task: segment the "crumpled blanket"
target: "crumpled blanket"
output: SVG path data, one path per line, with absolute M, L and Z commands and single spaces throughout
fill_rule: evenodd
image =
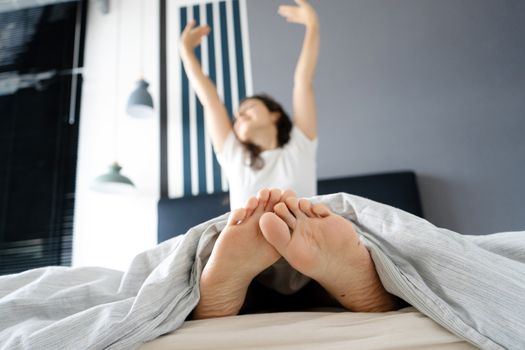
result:
M 36 269 L 18 274 L 0 277 L 0 349 L 133 349 L 145 342 L 179 328 L 199 301 L 199 280 L 204 264 L 209 256 L 216 238 L 225 225 L 228 213 L 191 228 L 185 235 L 178 236 L 136 256 L 126 272 L 94 267 L 51 267 Z M 381 280 L 387 290 L 403 299 L 444 327 L 482 349 L 525 349 L 525 232 L 510 232 L 481 236 L 467 236 L 436 227 L 427 221 L 395 208 L 349 194 L 339 193 L 325 196 L 312 197 L 312 202 L 324 202 L 336 213 L 352 221 L 370 252 Z M 273 271 L 298 279 L 291 285 L 300 286 L 301 277 L 280 268 Z M 283 279 L 278 277 L 273 279 L 282 283 Z

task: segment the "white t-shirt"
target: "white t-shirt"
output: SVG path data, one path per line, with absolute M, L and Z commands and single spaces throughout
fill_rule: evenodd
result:
M 230 191 L 230 205 L 231 209 L 243 207 L 250 196 L 256 195 L 260 189 L 267 188 L 291 189 L 295 191 L 298 197 L 308 197 L 316 195 L 317 189 L 316 163 L 317 139 L 311 140 L 298 128 L 294 126 L 291 131 L 289 142 L 282 147 L 261 152 L 260 156 L 264 161 L 264 167 L 259 170 L 252 169 L 249 165 L 250 156 L 232 130 L 224 143 L 222 152 L 216 156 L 228 178 Z

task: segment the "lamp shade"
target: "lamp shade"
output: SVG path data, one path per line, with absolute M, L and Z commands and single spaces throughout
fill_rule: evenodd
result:
M 135 117 L 142 118 L 149 117 L 153 112 L 153 100 L 150 94 L 147 89 L 149 85 L 145 80 L 141 79 L 137 81 L 135 88 L 129 97 L 126 110 L 129 115 Z
M 95 178 L 95 179 L 91 185 L 91 189 L 99 192 L 108 193 L 131 193 L 135 186 L 131 180 L 127 177 L 120 174 L 122 168 L 117 162 L 113 162 L 108 168 L 108 172 Z

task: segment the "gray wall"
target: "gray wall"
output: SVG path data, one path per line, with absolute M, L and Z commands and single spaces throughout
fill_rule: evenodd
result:
M 414 169 L 418 174 L 424 209 L 427 218 L 436 225 L 467 234 L 482 234 L 507 230 L 525 230 L 525 82 L 525 1 L 519 0 L 321 0 L 312 2 L 318 11 L 321 23 L 321 54 L 315 83 L 319 118 L 319 139 L 318 172 L 320 178 L 407 169 Z M 254 84 L 255 92 L 268 92 L 279 100 L 291 111 L 292 79 L 304 32 L 300 26 L 288 23 L 276 13 L 280 0 L 248 0 L 248 10 Z

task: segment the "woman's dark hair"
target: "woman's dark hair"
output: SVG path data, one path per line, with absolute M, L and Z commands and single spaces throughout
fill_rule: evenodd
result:
M 283 147 L 290 139 L 290 135 L 292 127 L 292 123 L 290 118 L 281 105 L 268 95 L 264 94 L 257 94 L 244 99 L 241 103 L 247 100 L 256 99 L 262 102 L 270 112 L 278 112 L 280 116 L 276 123 L 277 133 L 277 141 L 278 147 Z M 244 142 L 243 144 L 250 156 L 250 161 L 249 165 L 253 170 L 261 170 L 264 166 L 264 160 L 259 156 L 262 151 L 260 147 L 250 142 Z

